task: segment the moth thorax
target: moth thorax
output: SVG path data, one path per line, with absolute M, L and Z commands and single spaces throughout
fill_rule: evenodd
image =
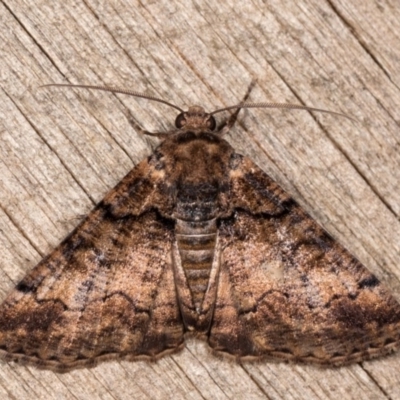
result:
M 196 222 L 192 221 L 185 221 L 177 219 L 176 224 L 175 231 L 182 264 L 195 307 L 200 310 L 208 284 L 215 250 L 217 232 L 216 219 L 205 221 Z

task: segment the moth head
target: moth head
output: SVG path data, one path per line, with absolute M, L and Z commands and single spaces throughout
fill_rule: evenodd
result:
M 205 112 L 204 108 L 197 106 L 191 106 L 186 112 L 182 112 L 177 116 L 175 121 L 175 125 L 178 129 L 182 129 L 186 130 L 190 129 L 195 130 L 201 130 L 214 131 L 216 127 L 216 122 L 214 117 L 208 113 Z

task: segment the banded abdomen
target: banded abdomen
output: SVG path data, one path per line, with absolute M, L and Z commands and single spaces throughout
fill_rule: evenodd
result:
M 200 312 L 205 293 L 209 282 L 211 268 L 214 256 L 217 233 L 216 219 L 205 221 L 185 221 L 177 219 L 176 224 L 176 237 L 182 264 L 196 310 Z

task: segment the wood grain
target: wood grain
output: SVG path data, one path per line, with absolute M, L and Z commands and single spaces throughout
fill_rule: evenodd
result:
M 22 0 L 1 0 L 0 7 L 0 251 L 1 297 L 72 229 L 79 221 L 136 163 L 151 152 L 158 140 L 139 136 L 127 122 L 126 109 L 146 130 L 168 129 L 175 119 L 174 110 L 147 101 L 101 93 L 38 89 L 39 85 L 55 82 L 106 84 L 127 87 L 165 98 L 182 107 L 198 103 L 209 110 L 238 102 L 253 77 L 259 82 L 251 97 L 255 101 L 287 101 L 344 112 L 360 120 L 357 125 L 332 116 L 295 111 L 247 110 L 241 114 L 240 123 L 227 139 L 242 153 L 246 154 L 290 192 L 323 226 L 389 286 L 400 300 L 400 160 L 399 121 L 400 10 L 394 0 L 359 2 L 307 0 L 297 3 L 286 1 L 216 2 L 201 0 L 190 3 L 176 0 L 99 2 L 94 0 L 57 2 Z M 203 344 L 192 340 L 181 354 L 167 357 L 154 364 L 122 362 L 105 363 L 92 370 L 80 370 L 62 375 L 6 363 L 0 364 L 0 397 L 18 398 L 67 399 L 304 399 L 392 399 L 400 397 L 400 355 L 339 369 L 269 363 L 235 365 L 211 356 Z

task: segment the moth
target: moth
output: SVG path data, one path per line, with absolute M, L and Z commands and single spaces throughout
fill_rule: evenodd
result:
M 191 334 L 205 340 L 214 353 L 228 355 L 237 360 L 279 359 L 336 366 L 384 355 L 398 348 L 400 339 L 400 306 L 378 279 L 327 233 L 275 182 L 248 158 L 237 153 L 223 137 L 234 124 L 241 108 L 260 107 L 298 108 L 321 111 L 301 106 L 269 103 L 246 103 L 251 87 L 240 104 L 208 113 L 200 106 L 191 106 L 187 112 L 170 103 L 140 93 L 111 88 L 75 85 L 81 87 L 125 93 L 164 103 L 179 110 L 173 132 L 147 133 L 131 121 L 141 132 L 157 136 L 163 140 L 151 155 L 140 163 L 110 192 L 66 239 L 23 278 L 0 306 L 0 353 L 2 358 L 63 372 L 80 367 L 90 367 L 105 359 L 153 360 L 183 348 L 185 337 Z M 228 119 L 218 125 L 213 114 L 231 109 L 235 110 Z

